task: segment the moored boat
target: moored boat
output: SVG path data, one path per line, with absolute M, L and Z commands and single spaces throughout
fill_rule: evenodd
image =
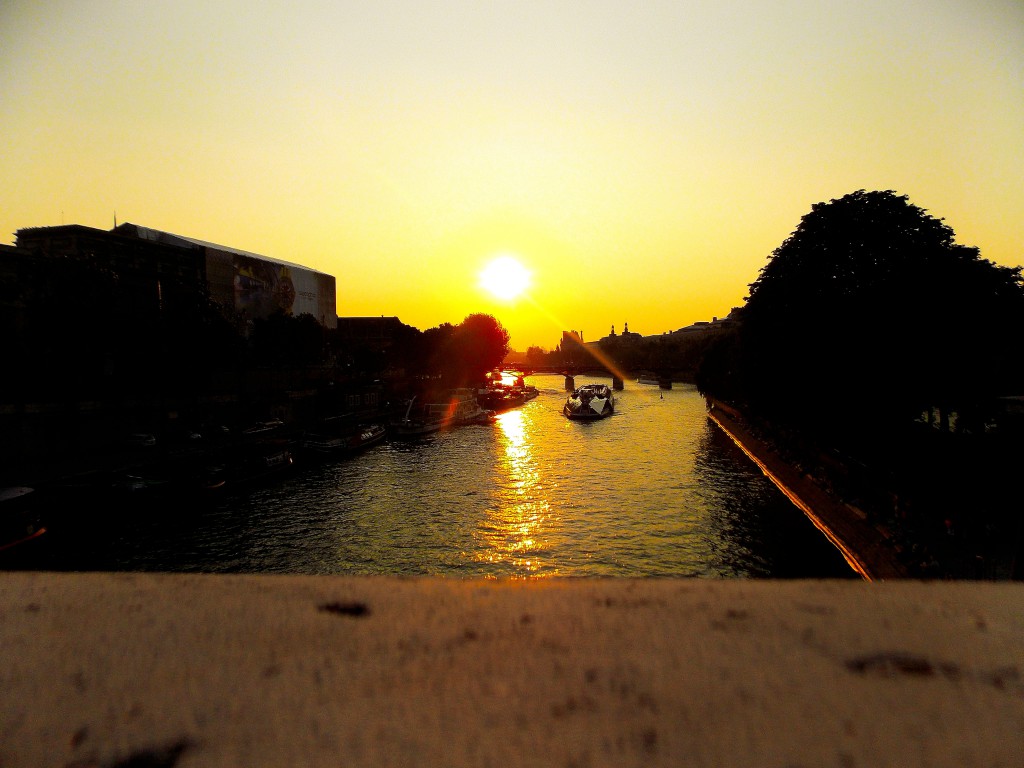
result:
M 484 408 L 479 402 L 475 394 L 472 390 L 468 390 L 469 395 L 463 399 L 460 399 L 456 407 L 455 420 L 460 425 L 477 424 L 486 423 L 493 414 L 493 410 Z
M 478 404 L 484 409 L 496 412 L 502 412 L 523 405 L 526 401 L 525 394 L 521 391 L 516 391 L 511 388 L 492 385 L 478 390 L 477 397 Z
M 562 410 L 563 414 L 571 420 L 596 420 L 611 416 L 614 412 L 614 396 L 610 387 L 604 384 L 587 384 L 576 388 L 568 396 Z
M 0 487 L 0 552 L 9 552 L 38 538 L 46 532 L 37 503 L 38 492 L 33 487 L 19 486 Z
M 392 433 L 398 437 L 417 437 L 435 432 L 452 423 L 452 419 L 431 414 L 421 407 L 413 411 L 415 397 L 409 401 L 408 407 L 403 417 L 391 422 L 390 427 Z
M 403 417 L 391 423 L 391 429 L 397 437 L 415 437 L 438 431 L 448 427 L 474 423 L 482 417 L 486 410 L 479 402 L 474 389 L 464 388 L 448 390 L 445 396 L 434 402 L 425 403 L 414 410 L 415 397 L 411 399 Z
M 535 386 L 526 383 L 523 374 L 508 371 L 502 372 L 495 371 L 487 377 L 487 383 L 477 390 L 477 400 L 482 408 L 496 412 L 500 412 L 521 406 L 530 400 L 538 396 L 539 391 Z
M 294 467 L 293 441 L 285 439 L 268 439 L 241 446 L 228 456 L 223 476 L 224 483 L 230 488 L 261 483 L 286 473 Z
M 349 441 L 349 451 L 355 451 L 362 450 L 383 441 L 387 434 L 387 428 L 382 424 L 375 423 L 362 426 L 357 433 L 352 435 Z
M 481 408 L 479 412 L 476 416 L 468 418 L 468 419 L 462 423 L 482 425 L 490 424 L 494 422 L 497 414 L 494 410 Z
M 341 433 L 329 432 L 315 432 L 307 433 L 303 438 L 301 446 L 303 451 L 308 455 L 324 457 L 348 455 L 364 449 L 382 441 L 386 437 L 387 431 L 386 427 L 381 424 L 375 423 L 357 426 L 353 431 Z
M 538 396 L 539 390 L 534 386 L 525 382 L 525 377 L 520 374 L 516 374 L 515 380 L 511 387 L 514 392 L 520 392 L 525 400 L 529 400 Z

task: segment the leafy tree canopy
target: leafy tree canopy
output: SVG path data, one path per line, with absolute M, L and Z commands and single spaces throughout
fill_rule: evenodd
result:
M 421 337 L 427 361 L 424 367 L 428 372 L 442 377 L 448 386 L 466 386 L 482 382 L 486 373 L 499 366 L 509 352 L 509 333 L 493 316 L 478 313 L 469 315 L 457 327 L 448 323 L 426 330 Z
M 272 367 L 286 367 L 316 365 L 324 359 L 324 332 L 322 327 L 312 315 L 304 313 L 294 317 L 278 312 L 267 317 L 257 319 L 254 323 L 250 341 L 257 364 Z
M 456 327 L 451 340 L 452 357 L 455 369 L 466 383 L 481 381 L 487 372 L 499 366 L 508 354 L 510 335 L 497 319 L 489 314 L 470 314 Z
M 956 244 L 953 229 L 892 191 L 858 191 L 839 199 L 814 205 L 794 232 L 775 250 L 753 285 L 742 313 L 743 325 L 736 373 L 741 377 L 740 390 L 765 410 L 800 412 L 811 418 L 823 408 L 843 407 L 884 419 L 934 405 L 965 405 L 1021 386 L 1020 350 L 1024 313 L 1021 267 L 1001 267 L 981 258 L 976 248 Z

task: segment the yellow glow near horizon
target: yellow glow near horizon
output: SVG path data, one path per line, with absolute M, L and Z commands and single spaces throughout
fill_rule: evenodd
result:
M 480 286 L 492 295 L 504 300 L 509 301 L 518 297 L 529 287 L 532 275 L 515 256 L 508 254 L 500 254 L 489 261 L 480 274 L 479 279 Z
M 336 277 L 339 316 L 394 316 L 422 331 L 479 312 L 494 315 L 510 333 L 513 349 L 554 348 L 568 329 L 593 342 L 628 322 L 632 332 L 652 337 L 727 313 L 741 304 L 762 266 L 814 205 L 861 189 L 894 190 L 952 227 L 959 242 L 1008 267 L 1024 261 L 1024 156 L 1023 4 L 868 0 L 795 0 L 779 10 L 756 0 L 640 4 L 614 0 L 581 10 L 579 3 L 484 4 L 461 1 L 320 4 L 297 12 L 290 4 L 93 2 L 59 4 L 9 0 L 0 9 L 0 97 L 4 105 L 4 147 L 0 161 L 0 244 L 12 243 L 17 229 L 66 223 L 106 229 L 126 221 L 300 264 Z M 476 283 L 486 255 L 515 254 L 535 278 L 512 299 Z

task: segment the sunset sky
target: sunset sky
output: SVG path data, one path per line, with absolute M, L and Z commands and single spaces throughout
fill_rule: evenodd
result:
M 513 348 L 554 347 L 563 329 L 579 330 L 591 341 L 623 327 L 650 336 L 722 315 L 741 304 L 758 271 L 814 204 L 861 189 L 892 189 L 953 227 L 960 243 L 978 246 L 983 257 L 1004 265 L 1024 264 L 1024 4 L 1019 0 L 695 1 L 491 2 L 152 0 L 6 0 L 0 7 L 0 242 L 13 243 L 16 229 L 65 223 L 104 228 L 127 221 L 298 263 L 335 275 L 339 316 L 392 315 L 423 330 L 480 311 L 495 315 L 511 333 Z M 512 253 L 531 274 L 526 295 L 502 300 L 481 288 L 478 276 L 493 257 Z

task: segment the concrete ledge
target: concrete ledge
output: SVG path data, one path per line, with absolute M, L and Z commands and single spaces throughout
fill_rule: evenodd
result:
M 0 573 L 0 766 L 351 766 L 410 765 L 523 766 L 1017 766 L 1024 755 L 1024 585 L 1011 583 L 605 580 L 508 581 L 333 577 L 20 573 Z

